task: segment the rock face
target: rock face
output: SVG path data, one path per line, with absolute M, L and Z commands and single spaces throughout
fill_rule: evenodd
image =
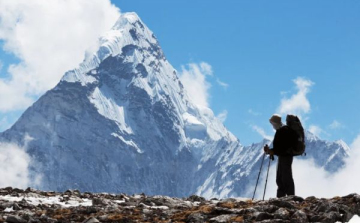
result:
M 99 47 L 95 53 L 87 57 L 79 67 L 66 73 L 58 85 L 49 91 L 30 107 L 10 129 L 0 134 L 0 141 L 25 145 L 32 160 L 30 171 L 31 176 L 42 175 L 40 189 L 47 190 L 63 191 L 70 188 L 93 192 L 144 193 L 151 195 L 158 194 L 181 197 L 196 193 L 207 198 L 218 197 L 248 196 L 247 186 L 255 184 L 262 155 L 262 146 L 271 142 L 265 140 L 259 143 L 244 147 L 236 137 L 216 118 L 211 109 L 194 105 L 179 79 L 176 71 L 166 59 L 156 38 L 135 13 L 124 13 L 119 19 L 112 29 L 99 40 Z M 314 157 L 316 164 L 330 171 L 335 171 L 343 166 L 343 160 L 348 154 L 347 146 L 343 143 L 333 143 L 322 141 L 315 137 L 308 137 L 308 158 Z
M 253 201 L 245 199 L 236 199 L 232 198 L 220 200 L 215 199 L 209 200 L 194 195 L 187 198 L 175 198 L 164 196 L 148 196 L 144 194 L 137 195 L 115 194 L 96 194 L 70 190 L 63 193 L 39 191 L 30 188 L 23 190 L 8 188 L 0 189 L 0 222 L 11 222 L 16 223 L 21 222 L 82 222 L 86 223 L 107 222 L 190 222 L 198 223 L 205 222 L 221 223 L 226 222 L 276 222 L 280 223 L 295 222 L 327 222 L 331 223 L 348 221 L 355 215 L 360 215 L 360 195 L 352 194 L 342 197 L 335 197 L 331 199 L 318 199 L 314 197 L 303 198 L 294 196 L 285 197 L 280 199 L 271 199 L 267 201 Z

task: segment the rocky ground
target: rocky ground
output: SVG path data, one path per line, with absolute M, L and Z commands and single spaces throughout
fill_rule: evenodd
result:
M 33 222 L 84 222 L 88 223 L 103 222 L 122 222 L 126 223 L 137 222 L 207 222 L 211 223 L 232 222 L 300 222 L 348 222 L 355 214 L 360 215 L 360 195 L 352 194 L 342 197 L 335 197 L 331 199 L 320 199 L 313 197 L 303 198 L 294 196 L 278 199 L 271 199 L 267 201 L 255 201 L 233 198 L 221 200 L 214 199 L 208 200 L 194 195 L 187 198 L 174 198 L 163 196 L 147 196 L 143 194 L 136 195 L 97 193 L 82 193 L 76 190 L 69 190 L 63 193 L 39 191 L 31 188 L 24 190 L 9 187 L 0 190 L 0 222 L 18 223 Z

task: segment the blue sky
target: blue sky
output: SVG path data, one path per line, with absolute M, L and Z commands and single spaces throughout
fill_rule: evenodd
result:
M 350 144 L 360 131 L 360 120 L 357 115 L 359 106 L 360 84 L 360 2 L 352 1 L 343 2 L 335 1 L 228 1 L 220 3 L 219 1 L 155 1 L 150 2 L 140 1 L 120 1 L 112 1 L 124 11 L 135 11 L 156 35 L 168 59 L 180 71 L 181 65 L 203 61 L 211 65 L 215 76 L 207 79 L 212 85 L 210 92 L 210 105 L 216 114 L 227 109 L 228 113 L 225 125 L 245 144 L 259 141 L 262 137 L 252 129 L 254 125 L 263 128 L 268 135 L 273 135 L 268 119 L 273 113 L 277 112 L 283 97 L 289 98 L 297 92 L 293 80 L 301 76 L 313 82 L 307 97 L 311 107 L 309 112 L 302 114 L 306 127 L 315 126 L 323 130 L 319 134 L 321 138 L 332 140 L 343 139 Z M 215 82 L 217 78 L 230 85 L 225 90 Z
M 342 139 L 350 145 L 360 132 L 360 120 L 358 116 L 360 88 L 360 2 L 356 1 L 206 1 L 176 1 L 114 0 L 110 1 L 123 12 L 135 11 L 147 26 L 155 33 L 168 60 L 180 73 L 184 69 L 190 69 L 189 64 L 199 64 L 204 62 L 212 67 L 212 75 L 205 75 L 206 81 L 212 85 L 208 90 L 208 103 L 216 115 L 227 111 L 224 123 L 245 145 L 260 141 L 263 136 L 272 136 L 273 132 L 268 122 L 269 117 L 274 113 L 280 113 L 282 101 L 292 105 L 287 111 L 297 111 L 302 118 L 305 126 L 324 139 L 331 140 Z M 9 44 L 12 36 L 0 34 L 1 43 L 0 62 L 3 66 L 0 71 L 3 87 L 8 83 L 5 78 L 9 78 L 9 64 L 32 63 L 30 53 L 36 52 L 21 48 L 24 45 Z M 0 131 L 5 130 L 18 118 L 27 106 L 31 104 L 28 100 L 15 98 L 24 106 L 0 107 Z M 52 85 L 45 85 L 31 91 L 29 98 L 35 100 Z M 74 17 L 66 16 L 77 21 L 83 21 L 82 12 L 74 11 Z M 78 61 L 72 58 L 74 63 L 66 62 L 66 69 L 74 67 Z M 106 13 L 116 15 L 114 8 L 107 5 Z M 0 95 L 0 104 L 5 104 L 10 101 Z M 47 36 L 60 31 L 55 29 L 43 34 Z M 36 70 L 38 63 L 34 62 L 30 70 Z M 98 33 L 103 32 L 101 24 L 97 24 L 98 29 Z M 79 43 L 66 41 L 73 44 L 72 48 L 77 48 Z M 54 83 L 60 80 L 58 76 L 52 79 Z M 55 21 L 56 12 L 49 21 Z M 218 81 L 226 83 L 227 87 L 220 85 Z M 48 55 L 53 55 L 57 50 L 52 50 Z M 35 34 L 39 35 L 44 33 L 39 30 Z M 64 20 L 59 13 L 59 20 Z M 27 31 L 35 30 L 32 26 Z M 99 20 L 93 12 L 94 19 Z M 6 30 L 2 24 L 2 31 Z

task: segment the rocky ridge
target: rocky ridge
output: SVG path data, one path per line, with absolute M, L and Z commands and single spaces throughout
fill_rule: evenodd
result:
M 347 222 L 355 215 L 360 215 L 360 196 L 356 194 L 328 199 L 321 199 L 313 197 L 302 198 L 297 196 L 291 196 L 278 199 L 272 199 L 264 201 L 252 201 L 248 199 L 230 198 L 221 200 L 215 199 L 208 200 L 195 195 L 185 198 L 174 198 L 166 196 L 146 196 L 145 194 L 135 195 L 81 192 L 77 190 L 68 190 L 63 193 L 41 191 L 30 188 L 25 190 L 9 187 L 0 189 L 0 222 L 18 223 L 33 222 L 82 222 L 86 223 L 107 222 L 208 222 L 216 223 L 229 222 L 306 222 Z

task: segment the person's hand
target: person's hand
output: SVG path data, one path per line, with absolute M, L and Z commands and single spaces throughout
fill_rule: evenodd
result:
M 274 151 L 270 149 L 269 148 L 268 153 L 270 156 L 274 156 Z
M 264 151 L 267 155 L 268 154 L 270 149 L 268 145 L 266 144 L 264 147 Z
M 270 149 L 268 145 L 266 144 L 264 147 L 264 151 L 265 153 L 270 155 L 273 156 L 274 155 L 274 151 Z

